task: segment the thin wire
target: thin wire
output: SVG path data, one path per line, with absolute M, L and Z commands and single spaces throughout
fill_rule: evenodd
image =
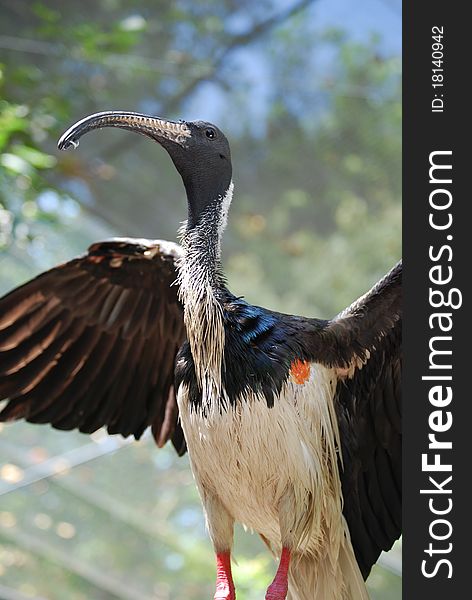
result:
M 10 588 L 0 584 L 0 600 L 31 600 L 31 595 L 25 595 L 17 590 Z M 34 600 L 47 600 L 42 596 L 34 596 Z
M 395 575 L 399 577 L 403 577 L 402 570 L 402 561 L 401 556 L 398 556 L 398 554 L 391 550 L 388 552 L 382 552 L 377 561 L 377 564 L 386 569 Z
M 29 486 L 42 480 L 69 472 L 72 469 L 94 460 L 103 456 L 112 454 L 123 448 L 127 447 L 133 443 L 134 439 L 129 438 L 123 439 L 108 437 L 98 442 L 89 443 L 83 446 L 77 447 L 50 458 L 36 465 L 28 467 L 24 469 L 21 481 L 10 483 L 4 481 L 0 482 L 0 497 Z
M 96 64 L 96 62 L 83 55 L 79 47 L 73 47 L 72 50 L 61 44 L 36 40 L 14 36 L 0 35 L 0 48 L 17 52 L 23 52 L 52 57 L 67 57 L 69 59 Z M 131 67 L 154 71 L 158 73 L 175 73 L 175 67 L 182 63 L 177 59 L 157 59 L 131 54 L 120 54 L 108 53 L 102 60 L 101 64 L 111 68 L 127 69 Z M 185 68 L 184 75 L 202 76 L 206 74 L 208 68 L 203 65 L 194 64 Z
M 383 552 L 376 563 L 381 566 L 395 575 L 402 578 L 402 559 L 393 552 L 391 551 L 387 553 Z

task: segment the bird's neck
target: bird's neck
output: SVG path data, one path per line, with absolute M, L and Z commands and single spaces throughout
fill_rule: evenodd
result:
M 181 241 L 184 252 L 178 266 L 179 295 L 184 307 L 184 320 L 195 367 L 197 379 L 201 388 L 203 405 L 211 406 L 213 397 L 221 395 L 221 377 L 225 339 L 223 312 L 223 301 L 227 292 L 221 265 L 221 238 L 226 224 L 227 214 L 232 197 L 233 187 L 232 182 L 223 198 L 218 198 L 209 205 L 196 224 L 191 227 L 185 225 L 181 233 Z

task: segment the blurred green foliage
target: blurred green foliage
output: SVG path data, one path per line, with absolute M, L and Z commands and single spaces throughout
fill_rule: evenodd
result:
M 63 130 L 80 117 L 95 111 L 126 108 L 181 118 L 200 118 L 217 122 L 231 140 L 236 191 L 225 246 L 225 264 L 231 289 L 252 302 L 283 311 L 323 317 L 333 315 L 366 290 L 401 256 L 401 129 L 400 56 L 383 56 L 377 38 L 354 43 L 340 29 L 314 33 L 312 2 L 235 1 L 90 0 L 64 5 L 59 1 L 2 0 L 0 36 L 0 293 L 82 250 L 92 241 L 111 234 L 172 238 L 185 214 L 183 186 L 164 152 L 141 137 L 114 131 L 90 134 L 76 153 L 58 153 L 54 144 Z M 158 452 L 148 439 L 0 497 L 0 583 L 31 597 L 74 600 L 120 598 L 173 600 L 211 598 L 214 573 L 213 558 L 187 459 L 177 459 L 170 448 Z M 0 480 L 19 483 L 45 459 L 101 440 L 15 423 L 0 432 Z M 260 599 L 276 567 L 259 538 L 238 531 L 236 544 L 238 599 Z M 401 579 L 378 565 L 369 580 L 374 600 L 399 600 Z
M 34 224 L 48 218 L 48 214 L 40 210 L 36 200 L 39 193 L 48 188 L 41 171 L 53 168 L 57 162 L 54 156 L 48 154 L 38 148 L 38 138 L 47 133 L 40 116 L 32 111 L 30 107 L 1 100 L 0 105 L 0 175 L 0 249 L 4 249 L 14 243 L 28 242 L 34 238 Z M 4 81 L 4 68 L 0 67 L 0 82 Z

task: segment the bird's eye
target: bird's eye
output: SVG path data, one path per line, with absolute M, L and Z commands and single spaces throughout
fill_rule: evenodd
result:
M 211 128 L 207 128 L 205 132 L 206 137 L 210 139 L 215 139 L 216 137 L 216 132 L 215 130 Z

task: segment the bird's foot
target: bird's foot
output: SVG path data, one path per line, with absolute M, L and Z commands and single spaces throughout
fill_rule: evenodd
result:
M 225 583 L 221 582 L 222 583 L 217 583 L 216 590 L 214 597 L 214 600 L 236 600 L 235 590 L 229 583 Z
M 235 589 L 232 577 L 231 568 L 231 561 L 229 551 L 224 553 L 217 553 L 216 557 L 217 559 L 217 574 L 216 589 L 214 597 L 214 600 L 236 600 Z
M 288 589 L 288 585 L 287 581 L 283 582 L 278 582 L 274 581 L 269 587 L 266 593 L 265 600 L 285 600 L 287 595 Z
M 288 592 L 288 572 L 290 560 L 290 552 L 287 548 L 283 548 L 278 569 L 274 579 L 266 593 L 265 600 L 285 600 Z

